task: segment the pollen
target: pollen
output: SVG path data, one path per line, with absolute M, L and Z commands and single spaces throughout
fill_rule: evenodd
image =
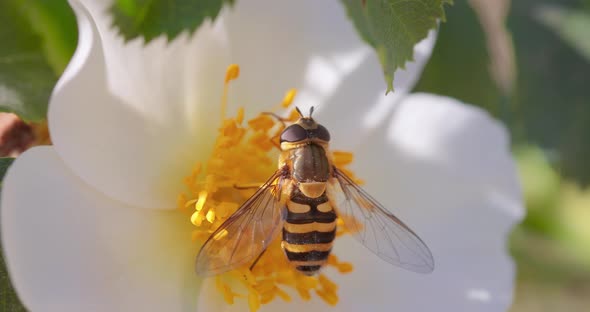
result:
M 239 65 L 235 64 L 230 64 L 226 72 L 225 81 L 225 83 L 227 83 L 238 78 L 239 77 L 240 69 Z
M 226 117 L 227 97 L 229 82 L 238 78 L 240 70 L 238 65 L 231 65 L 227 68 L 221 105 L 222 117 L 214 146 L 209 159 L 203 163 L 197 163 L 183 180 L 186 190 L 178 196 L 177 202 L 178 210 L 189 216 L 194 229 L 191 237 L 197 250 L 223 222 L 227 220 L 277 169 L 279 151 L 278 138 L 285 125 L 285 121 L 296 121 L 299 115 L 293 108 L 286 112 L 287 118 L 276 118 L 280 114 L 273 112 L 264 112 L 246 121 L 244 108 L 239 109 L 235 117 Z M 243 267 L 215 276 L 215 286 L 226 303 L 233 304 L 237 301 L 242 301 L 249 306 L 250 311 L 257 311 L 263 305 L 278 299 L 286 303 L 292 301 L 293 296 L 298 296 L 307 301 L 319 298 L 329 305 L 336 305 L 338 301 L 338 286 L 324 274 L 312 277 L 301 274 L 288 262 L 281 247 L 281 235 L 279 234 L 253 266 L 254 260 Z M 322 272 L 348 273 L 353 270 L 352 264 L 340 260 L 334 255 L 330 255 L 326 267 Z M 336 152 L 332 156 L 336 164 L 342 168 L 353 161 L 352 153 Z M 290 106 L 296 94 L 296 89 L 288 90 L 279 108 L 284 109 Z M 225 230 L 216 234 L 212 239 L 218 240 L 230 235 L 236 235 Z M 338 237 L 346 233 L 340 219 Z
M 292 89 L 288 91 L 282 101 L 281 106 L 284 108 L 288 108 L 292 103 L 297 93 L 297 91 L 296 89 Z

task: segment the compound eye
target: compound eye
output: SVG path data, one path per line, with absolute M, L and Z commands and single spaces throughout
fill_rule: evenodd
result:
M 328 142 L 330 141 L 330 135 L 327 129 L 323 126 L 318 124 L 318 127 L 314 130 L 315 134 L 315 137 L 321 140 Z
M 304 128 L 297 124 L 293 124 L 285 129 L 282 133 L 280 138 L 280 142 L 296 142 L 304 140 L 308 138 L 308 136 L 307 132 Z

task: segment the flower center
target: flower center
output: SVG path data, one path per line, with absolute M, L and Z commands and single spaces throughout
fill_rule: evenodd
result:
M 225 117 L 229 82 L 239 77 L 239 67 L 231 64 L 227 71 L 222 102 L 222 123 L 210 159 L 205 163 L 197 163 L 190 174 L 183 180 L 188 190 L 178 196 L 178 209 L 190 215 L 191 223 L 195 226 L 192 239 L 202 245 L 212 233 L 252 195 L 277 169 L 279 150 L 279 137 L 285 126 L 283 122 L 269 114 L 262 113 L 244 123 L 244 109 L 240 107 L 236 117 Z M 216 276 L 216 285 L 227 303 L 233 304 L 235 298 L 247 298 L 250 310 L 255 311 L 263 304 L 267 303 L 278 297 L 288 302 L 292 299 L 287 290 L 295 290 L 303 300 L 310 300 L 313 292 L 330 305 L 334 305 L 338 302 L 337 285 L 324 275 L 308 276 L 301 274 L 290 265 L 281 248 L 281 239 L 280 234 L 270 245 L 251 269 L 249 265 Z M 326 266 L 334 268 L 341 273 L 351 272 L 353 268 L 350 263 L 339 261 L 336 256 L 330 255 Z M 347 152 L 333 152 L 335 164 L 341 168 L 352 162 L 352 154 Z M 296 93 L 296 90 L 289 90 L 278 108 L 288 109 Z M 295 109 L 291 109 L 288 120 L 294 122 L 299 116 Z M 337 237 L 345 233 L 342 221 L 338 219 L 338 228 Z M 235 233 L 224 233 L 229 236 Z

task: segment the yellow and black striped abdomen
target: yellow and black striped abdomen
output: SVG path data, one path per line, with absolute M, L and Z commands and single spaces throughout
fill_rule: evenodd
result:
M 306 196 L 297 188 L 295 188 L 287 205 L 288 210 L 283 229 L 283 240 L 282 245 L 288 259 L 294 266 L 298 270 L 307 275 L 313 275 L 326 263 L 332 247 L 336 231 L 336 213 L 332 208 L 325 193 L 317 198 L 310 198 Z

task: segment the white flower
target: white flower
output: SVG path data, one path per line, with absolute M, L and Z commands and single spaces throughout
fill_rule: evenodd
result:
M 367 182 L 365 188 L 416 230 L 431 248 L 437 263 L 434 273 L 422 276 L 388 265 L 346 236 L 336 241 L 335 254 L 354 264 L 354 272 L 347 275 L 329 275 L 338 283 L 340 298 L 337 311 L 438 311 L 506 311 L 512 300 L 514 265 L 506 250 L 507 234 L 523 214 L 521 195 L 505 129 L 484 112 L 453 99 L 427 94 L 409 94 L 430 54 L 434 41 L 434 34 L 416 47 L 415 62 L 395 75 L 395 93 L 385 96 L 385 86 L 375 53 L 361 41 L 338 1 L 238 1 L 234 9 L 225 11 L 215 23 L 205 23 L 191 39 L 185 34 L 168 46 L 163 38 L 144 46 L 139 40 L 125 46 L 110 28 L 104 2 L 70 0 L 78 18 L 80 36 L 78 50 L 55 89 L 50 105 L 49 124 L 54 146 L 32 148 L 17 159 L 8 172 L 3 185 L 1 201 L 2 242 L 11 279 L 26 307 L 33 311 L 185 311 L 223 309 L 245 310 L 243 301 L 227 307 L 216 290 L 194 275 L 195 248 L 189 237 L 192 226 L 183 215 L 174 210 L 177 195 L 182 191 L 182 177 L 188 174 L 195 162 L 208 160 L 220 121 L 219 105 L 226 65 L 239 63 L 244 76 L 232 85 L 229 102 L 245 106 L 248 113 L 259 113 L 291 87 L 299 88 L 296 105 L 320 107 L 315 118 L 332 131 L 334 148 L 352 150 L 356 156 L 354 171 Z M 288 305 L 276 300 L 261 309 L 268 311 L 318 311 L 326 308 L 317 298 L 304 307 L 297 298 Z

